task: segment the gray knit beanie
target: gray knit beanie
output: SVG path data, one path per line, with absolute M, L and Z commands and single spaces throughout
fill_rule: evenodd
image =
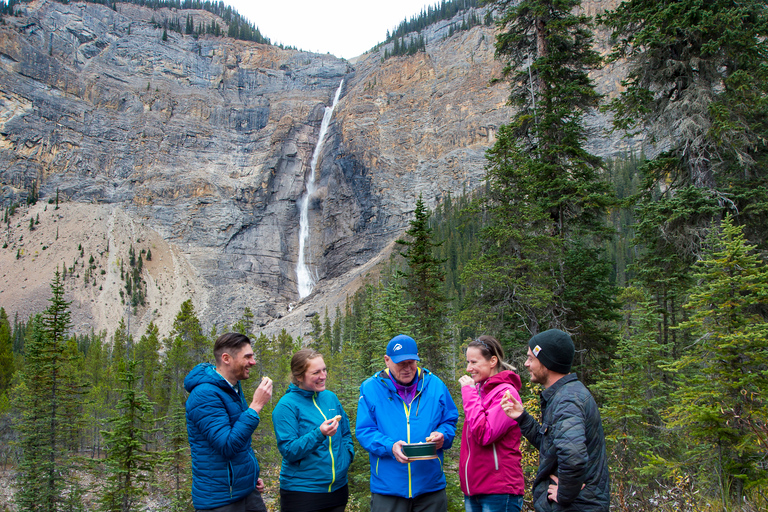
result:
M 558 329 L 550 329 L 534 336 L 530 339 L 528 344 L 531 351 L 544 366 L 552 371 L 563 374 L 569 374 L 575 353 L 575 348 L 572 340 L 568 334 Z

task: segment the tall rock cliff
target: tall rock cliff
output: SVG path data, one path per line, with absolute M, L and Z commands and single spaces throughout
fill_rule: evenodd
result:
M 494 59 L 494 28 L 478 27 L 449 36 L 449 20 L 427 29 L 427 52 L 383 60 L 383 47 L 350 62 L 338 58 L 211 36 L 192 37 L 158 28 L 164 18 L 209 23 L 215 16 L 203 11 L 151 10 L 129 4 L 116 4 L 116 10 L 92 3 L 61 4 L 40 0 L 24 5 L 0 27 L 0 196 L 6 205 L 22 201 L 37 189 L 41 199 L 35 206 L 21 208 L 5 227 L 5 246 L 0 252 L 0 305 L 22 317 L 43 308 L 54 269 L 65 268 L 78 330 L 114 330 L 122 318 L 140 335 L 151 320 L 166 334 L 181 301 L 191 298 L 205 326 L 232 324 L 249 306 L 258 324 L 271 333 L 286 326 L 295 336 L 307 331 L 307 314 L 339 304 L 404 230 L 420 193 L 430 207 L 445 196 L 478 187 L 484 172 L 484 151 L 493 143 L 496 129 L 510 119 L 507 84 L 489 82 L 500 74 L 500 63 Z M 316 175 L 317 192 L 310 198 L 308 255 L 311 269 L 319 280 L 314 293 L 300 302 L 296 284 L 299 225 L 298 199 L 302 196 L 324 109 L 343 80 L 342 93 L 322 149 Z M 130 252 L 154 255 L 140 271 L 140 283 L 131 282 Z M 130 299 L 137 286 L 145 287 L 141 300 Z M 600 150 L 604 154 L 620 147 L 612 143 Z

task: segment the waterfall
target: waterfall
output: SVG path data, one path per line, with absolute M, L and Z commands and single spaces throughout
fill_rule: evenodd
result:
M 326 133 L 332 117 L 333 111 L 339 100 L 343 85 L 343 79 L 335 94 L 332 105 L 325 108 L 317 143 L 312 156 L 310 170 L 306 180 L 305 192 L 298 204 L 300 212 L 299 233 L 299 246 L 298 261 L 296 271 L 299 296 L 303 298 L 309 295 L 314 287 L 315 280 L 309 267 L 307 252 L 309 241 L 309 225 L 308 212 L 311 196 L 316 192 L 315 179 L 315 171 Z

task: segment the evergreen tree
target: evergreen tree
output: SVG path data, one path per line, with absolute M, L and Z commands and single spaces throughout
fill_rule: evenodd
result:
M 13 351 L 13 344 L 11 326 L 4 308 L 0 307 L 0 396 L 6 394 L 11 384 L 11 380 L 15 371 L 15 365 Z
M 135 370 L 138 389 L 142 391 L 151 399 L 157 395 L 160 380 L 158 377 L 160 373 L 160 350 L 161 346 L 158 327 L 154 322 L 150 322 L 145 333 L 140 339 L 135 348 L 135 356 L 136 366 Z
M 212 360 L 212 345 L 204 334 L 191 300 L 187 300 L 182 304 L 173 324 L 173 330 L 168 338 L 164 339 L 164 349 L 163 374 L 164 384 L 163 389 L 164 395 L 161 399 L 161 407 L 163 411 L 169 411 L 171 404 L 171 397 L 175 396 L 183 403 L 185 395 L 183 387 L 183 381 L 187 374 L 196 364 Z
M 409 239 L 400 239 L 395 242 L 400 246 L 404 246 L 405 250 L 400 253 L 408 265 L 408 270 L 402 274 L 405 282 L 405 289 L 411 304 L 409 311 L 411 316 L 415 318 L 418 326 L 418 340 L 420 354 L 424 356 L 424 365 L 438 372 L 445 366 L 443 344 L 443 327 L 445 323 L 447 298 L 444 293 L 443 284 L 445 274 L 442 266 L 445 262 L 434 255 L 435 249 L 443 243 L 433 241 L 433 230 L 429 224 L 431 213 L 425 206 L 420 193 L 415 206 L 414 219 L 410 221 L 410 228 L 405 232 Z
M 118 390 L 121 397 L 117 404 L 115 413 L 108 421 L 110 429 L 103 432 L 106 440 L 106 460 L 107 478 L 99 499 L 103 512 L 127 512 L 140 509 L 140 502 L 147 493 L 147 484 L 152 475 L 156 454 L 146 451 L 145 447 L 148 443 L 153 421 L 153 405 L 144 392 L 137 388 L 137 381 L 135 373 L 136 361 L 131 361 L 118 377 L 122 387 Z
M 584 352 L 586 360 L 611 353 L 613 334 L 608 320 L 615 316 L 614 292 L 608 284 L 609 274 L 601 249 L 609 233 L 605 220 L 607 209 L 614 202 L 609 185 L 600 178 L 601 160 L 584 150 L 586 133 L 582 120 L 584 114 L 598 106 L 599 98 L 587 73 L 601 64 L 599 57 L 593 49 L 589 18 L 578 11 L 579 1 L 524 0 L 520 2 L 503 2 L 502 32 L 497 36 L 497 54 L 506 58 L 504 74 L 512 80 L 510 102 L 519 108 L 511 123 L 500 128 L 495 146 L 488 153 L 489 164 L 486 177 L 489 190 L 485 205 L 489 223 L 484 229 L 482 254 L 469 263 L 463 273 L 465 281 L 473 290 L 475 307 L 470 313 L 482 320 L 483 328 L 496 330 L 503 337 L 525 339 L 546 328 L 560 328 L 572 333 L 578 350 Z M 598 288 L 608 295 L 599 298 L 588 292 Z M 585 274 L 589 279 L 576 278 Z
M 722 224 L 722 233 L 712 249 L 696 266 L 699 283 L 686 306 L 692 313 L 689 320 L 680 324 L 680 329 L 691 329 L 696 340 L 673 366 L 679 376 L 669 413 L 673 426 L 681 426 L 693 440 L 684 459 L 693 468 L 714 468 L 714 472 L 699 472 L 701 478 L 716 478 L 724 508 L 744 502 L 744 488 L 764 486 L 768 483 L 768 473 L 764 464 L 766 437 L 764 428 L 768 421 L 768 401 L 764 395 L 768 384 L 768 268 L 745 240 L 741 227 L 735 225 L 729 215 Z
M 649 461 L 664 460 L 674 455 L 676 447 L 673 433 L 667 428 L 662 413 L 670 400 L 669 396 L 672 389 L 670 372 L 663 366 L 671 360 L 669 347 L 659 343 L 656 331 L 659 313 L 654 300 L 641 289 L 628 287 L 623 290 L 620 298 L 625 305 L 620 337 L 615 357 L 600 381 L 592 387 L 601 404 L 601 415 L 606 437 L 612 470 L 619 475 L 615 495 L 623 504 L 630 499 L 640 506 L 652 497 L 655 472 L 648 473 Z M 632 492 L 626 491 L 625 483 L 632 485 Z
M 171 399 L 171 405 L 168 416 L 168 422 L 165 435 L 166 439 L 166 446 L 162 460 L 163 465 L 168 468 L 172 483 L 170 491 L 170 512 L 186 512 L 193 509 L 191 501 L 191 479 L 190 452 L 186 426 L 186 412 L 181 399 L 174 395 Z
M 34 317 L 25 342 L 25 362 L 20 384 L 15 393 L 17 408 L 20 412 L 19 431 L 21 451 L 19 466 L 21 475 L 17 503 L 25 510 L 56 512 L 61 506 L 65 488 L 71 484 L 69 478 L 72 467 L 67 432 L 80 422 L 80 418 L 65 414 L 78 409 L 70 402 L 79 400 L 72 390 L 77 388 L 77 383 L 72 383 L 72 367 L 66 351 L 66 338 L 70 323 L 69 301 L 64 300 L 64 289 L 58 269 L 51 284 L 52 296 L 49 300 L 50 305 L 43 313 Z
M 765 136 L 766 90 L 767 8 L 765 2 L 754 0 L 735 2 L 725 0 L 658 2 L 651 0 L 628 0 L 602 18 L 618 42 L 614 49 L 613 59 L 625 58 L 631 63 L 624 90 L 612 103 L 618 127 L 626 129 L 643 128 L 651 141 L 670 148 L 665 154 L 671 161 L 654 177 L 675 187 L 689 185 L 715 191 L 718 187 L 718 175 L 734 163 L 744 171 L 754 166 L 756 154 L 764 144 L 757 142 Z

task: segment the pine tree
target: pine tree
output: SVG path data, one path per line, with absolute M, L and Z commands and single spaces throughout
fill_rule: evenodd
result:
M 614 480 L 616 485 L 612 487 L 612 493 L 621 504 L 631 508 L 626 502 L 647 503 L 653 491 L 645 493 L 645 487 L 654 485 L 656 472 L 648 474 L 649 461 L 662 460 L 674 454 L 675 441 L 673 432 L 667 428 L 661 413 L 670 401 L 669 395 L 672 389 L 670 372 L 663 366 L 669 362 L 669 347 L 659 343 L 656 331 L 659 313 L 655 303 L 642 289 L 628 287 L 622 290 L 621 299 L 625 305 L 620 337 L 615 356 L 600 380 L 591 388 L 602 404 L 601 415 L 606 437 L 612 470 L 622 476 Z M 631 485 L 631 491 L 626 488 L 627 482 Z
M 64 290 L 58 269 L 51 284 L 52 296 L 49 300 L 50 305 L 43 313 L 34 317 L 25 342 L 25 362 L 21 377 L 21 384 L 14 394 L 16 398 L 16 406 L 21 412 L 19 428 L 20 444 L 22 450 L 19 466 L 21 474 L 17 503 L 26 510 L 56 512 L 63 500 L 64 489 L 71 484 L 69 478 L 72 467 L 66 433 L 81 420 L 66 413 L 77 410 L 71 402 L 79 399 L 72 391 L 77 388 L 77 383 L 72 383 L 72 368 L 66 350 L 66 336 L 71 323 L 68 301 L 64 300 Z
M 106 441 L 106 461 L 107 478 L 99 499 L 102 510 L 106 512 L 127 512 L 141 509 L 140 502 L 147 493 L 147 484 L 151 477 L 155 466 L 156 454 L 148 451 L 144 448 L 148 444 L 153 421 L 154 405 L 141 390 L 137 389 L 136 362 L 132 360 L 119 376 L 119 381 L 122 385 L 118 392 L 121 396 L 117 404 L 115 414 L 108 420 L 109 430 L 103 431 Z
M 171 501 L 170 508 L 171 512 L 186 512 L 192 509 L 191 498 L 191 477 L 190 452 L 186 426 L 186 412 L 181 399 L 174 394 L 171 398 L 171 403 L 165 435 L 166 445 L 162 460 L 163 466 L 169 468 L 169 475 L 172 480 L 172 486 L 170 490 L 170 497 Z
M 715 471 L 698 472 L 702 478 L 716 478 L 725 509 L 732 503 L 743 503 L 745 488 L 767 485 L 768 474 L 763 461 L 768 445 L 768 401 L 764 395 L 768 385 L 768 300 L 768 269 L 763 261 L 754 251 L 754 247 L 746 243 L 742 228 L 736 225 L 728 215 L 722 224 L 721 233 L 711 251 L 697 265 L 699 284 L 685 307 L 692 312 L 689 320 L 680 324 L 680 329 L 691 329 L 696 340 L 673 366 L 679 377 L 669 413 L 673 426 L 681 426 L 694 440 L 684 458 L 693 469 L 707 467 Z
M 503 73 L 512 80 L 510 101 L 518 110 L 511 123 L 500 128 L 495 145 L 488 153 L 488 194 L 485 205 L 489 221 L 483 232 L 482 254 L 467 265 L 462 276 L 473 291 L 474 308 L 470 313 L 480 320 L 483 328 L 496 330 L 502 337 L 523 340 L 544 329 L 556 327 L 572 333 L 578 350 L 584 350 L 587 360 L 611 352 L 613 335 L 609 321 L 614 314 L 613 294 L 601 249 L 609 233 L 606 223 L 606 213 L 613 200 L 609 185 L 600 177 L 602 161 L 584 149 L 586 133 L 582 120 L 584 114 L 597 107 L 600 98 L 587 74 L 601 63 L 594 49 L 589 17 L 577 13 L 579 1 L 524 0 L 518 3 L 504 2 L 503 31 L 497 36 L 496 53 L 507 58 Z M 608 295 L 595 302 L 589 288 L 600 288 Z M 585 272 L 590 280 L 574 279 Z
M 183 381 L 189 371 L 198 363 L 213 360 L 212 345 L 204 333 L 197 317 L 191 300 L 187 300 L 182 304 L 173 324 L 173 330 L 168 338 L 164 339 L 164 354 L 165 358 L 163 362 L 164 395 L 161 399 L 161 407 L 165 412 L 169 409 L 171 396 L 184 397 Z
M 11 384 L 11 380 L 15 372 L 15 365 L 13 351 L 13 346 L 11 326 L 4 308 L 0 307 L 0 396 L 6 394 Z
M 429 223 L 431 212 L 426 208 L 420 193 L 414 212 L 414 219 L 410 221 L 410 228 L 406 231 L 407 239 L 399 239 L 395 242 L 400 246 L 404 246 L 405 250 L 400 253 L 408 265 L 407 271 L 402 274 L 405 284 L 404 288 L 411 304 L 409 310 L 411 316 L 416 320 L 418 327 L 418 339 L 420 355 L 424 357 L 424 365 L 438 372 L 445 367 L 445 355 L 443 347 L 443 327 L 445 323 L 447 298 L 444 293 L 443 284 L 445 277 L 443 266 L 446 260 L 437 258 L 434 251 L 442 245 L 442 241 L 436 242 L 433 238 L 433 231 Z
M 602 18 L 618 42 L 614 49 L 613 59 L 626 58 L 631 63 L 624 90 L 612 103 L 618 127 L 625 129 L 643 128 L 651 141 L 670 148 L 666 153 L 672 164 L 661 169 L 654 177 L 673 187 L 689 185 L 714 191 L 719 187 L 717 175 L 733 163 L 744 171 L 754 166 L 766 125 L 753 116 L 764 117 L 766 111 L 765 62 L 768 43 L 765 37 L 768 11 L 765 2 L 754 0 L 735 2 L 724 0 L 659 2 L 652 0 L 628 0 Z

